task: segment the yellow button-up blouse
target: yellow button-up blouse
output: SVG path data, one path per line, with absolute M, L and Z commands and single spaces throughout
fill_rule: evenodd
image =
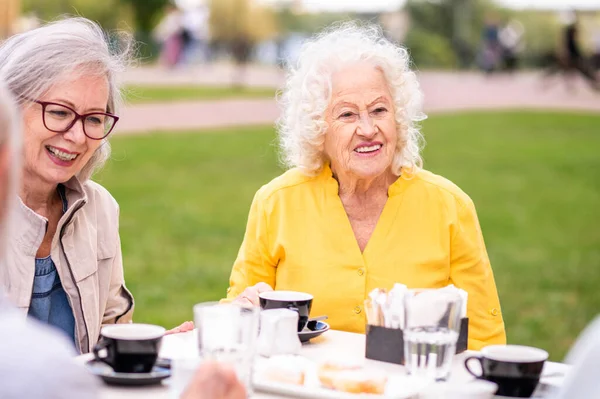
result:
M 420 171 L 411 177 L 399 177 L 388 189 L 388 200 L 366 248 L 361 253 L 338 193 L 338 185 L 329 166 L 316 176 L 307 176 L 295 168 L 290 170 L 259 189 L 251 206 L 245 236 L 231 274 L 227 298 L 235 298 L 247 287 L 263 281 L 278 290 L 293 290 L 311 293 L 314 297 L 311 315 L 328 315 L 332 329 L 364 333 L 366 320 L 363 303 L 369 292 L 377 287 L 389 289 L 397 282 L 405 284 L 410 288 L 437 288 L 451 284 L 468 291 L 469 349 L 477 350 L 486 345 L 506 343 L 505 331 L 493 274 L 487 254 L 473 202 L 463 191 L 446 179 L 427 171 Z

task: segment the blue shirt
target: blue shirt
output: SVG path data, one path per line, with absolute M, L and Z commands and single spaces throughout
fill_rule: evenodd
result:
M 44 258 L 36 258 L 35 263 L 35 270 L 32 296 L 28 314 L 33 317 L 43 322 L 62 330 L 75 344 L 75 322 L 73 312 L 65 292 L 63 288 L 53 260 L 49 256 Z M 67 210 L 67 202 L 63 186 L 59 185 L 59 193 L 63 202 L 63 213 Z

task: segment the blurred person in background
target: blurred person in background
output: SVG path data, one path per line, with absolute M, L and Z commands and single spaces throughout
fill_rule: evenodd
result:
M 165 14 L 154 30 L 153 35 L 156 41 L 161 44 L 160 63 L 168 68 L 172 68 L 178 65 L 182 59 L 184 49 L 189 33 L 184 29 L 183 22 L 183 15 L 180 9 L 172 4 L 168 4 L 166 10 Z
M 566 16 L 565 27 L 561 29 L 558 44 L 555 50 L 543 55 L 541 59 L 543 67 L 543 76 L 544 82 L 543 87 L 548 87 L 549 83 L 549 77 L 556 75 L 562 75 L 569 90 L 574 90 L 573 79 L 577 74 L 581 75 L 591 88 L 600 92 L 600 79 L 594 66 L 594 56 L 586 57 L 580 45 L 580 30 L 576 13 L 571 13 Z
M 580 32 L 578 20 L 576 16 L 572 23 L 567 25 L 564 31 L 564 49 L 563 49 L 569 69 L 580 73 L 580 75 L 590 82 L 595 89 L 600 90 L 600 85 L 596 76 L 589 62 L 584 55 L 579 42 L 579 32 Z
M 198 5 L 183 12 L 182 23 L 184 40 L 183 41 L 184 46 L 183 51 L 183 61 L 187 64 L 191 64 L 198 62 L 206 61 L 209 59 L 208 48 L 209 31 L 208 24 L 208 17 L 209 11 L 207 5 Z
M 387 41 L 378 27 L 362 27 L 349 23 L 322 33 L 304 45 L 297 62 L 290 70 L 282 97 L 283 115 L 279 128 L 282 155 L 290 169 L 258 190 L 251 205 L 245 236 L 232 270 L 227 298 L 237 303 L 258 306 L 258 294 L 272 289 L 302 291 L 314 295 L 311 314 L 328 315 L 332 329 L 364 333 L 366 323 L 363 305 L 366 295 L 376 288 L 390 288 L 398 282 L 413 288 L 439 288 L 452 284 L 468 292 L 469 348 L 476 350 L 486 345 L 506 343 L 506 337 L 496 286 L 473 202 L 460 188 L 442 177 L 422 169 L 420 121 L 426 118 L 422 111 L 422 94 L 407 51 Z
M 519 54 L 524 50 L 524 45 L 522 40 L 524 32 L 524 27 L 519 21 L 511 20 L 499 31 L 499 40 L 502 50 L 501 52 L 502 56 L 502 65 L 504 69 L 510 72 L 514 71 L 518 66 L 518 61 Z
M 559 74 L 563 74 L 566 78 L 565 82 L 569 85 L 567 86 L 572 89 L 572 79 L 576 73 L 582 76 L 590 85 L 594 90 L 600 91 L 600 80 L 596 74 L 590 59 L 585 56 L 580 44 L 579 37 L 580 31 L 577 16 L 573 14 L 568 22 L 562 30 L 556 54 L 550 54 L 545 57 L 544 62 L 545 66 L 544 71 L 544 75 L 546 78 L 552 75 Z
M 600 71 L 600 27 L 596 27 L 594 31 L 592 39 L 593 45 L 592 65 L 594 69 L 596 72 Z
M 493 72 L 498 68 L 502 54 L 502 48 L 499 37 L 500 30 L 498 20 L 496 14 L 487 14 L 485 20 L 482 35 L 482 46 L 479 63 L 484 72 L 490 73 Z
M 0 285 L 12 302 L 26 314 L 56 328 L 68 337 L 80 353 L 88 353 L 97 342 L 102 324 L 131 323 L 134 306 L 133 297 L 125 286 L 119 232 L 119 209 L 117 203 L 107 190 L 90 179 L 95 170 L 102 166 L 110 154 L 110 146 L 107 139 L 117 123 L 121 96 L 117 75 L 125 66 L 131 42 L 128 35 L 123 37 L 121 50 L 110 50 L 106 35 L 98 25 L 83 18 L 71 18 L 48 24 L 39 28 L 11 37 L 0 46 L 0 73 L 21 109 L 24 135 L 22 182 L 18 190 L 17 220 L 9 242 L 6 263 L 0 274 Z M 175 331 L 189 328 L 187 321 Z

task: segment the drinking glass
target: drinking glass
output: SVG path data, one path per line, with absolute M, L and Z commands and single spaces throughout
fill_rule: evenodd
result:
M 462 304 L 462 299 L 457 293 L 440 290 L 431 289 L 427 290 L 409 290 L 404 300 L 405 327 L 403 331 L 404 343 L 405 364 L 408 372 L 413 376 L 430 380 L 446 380 L 449 376 L 460 330 L 460 315 Z
M 248 395 L 252 394 L 252 379 L 253 367 L 256 351 L 260 309 L 256 307 L 246 307 L 233 304 L 202 303 L 194 306 L 194 317 L 198 335 L 198 346 L 200 357 L 203 361 L 210 360 L 229 365 L 235 370 L 239 379 L 246 388 Z

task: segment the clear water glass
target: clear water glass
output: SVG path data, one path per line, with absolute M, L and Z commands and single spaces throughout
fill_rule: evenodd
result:
M 413 376 L 423 379 L 441 381 L 446 380 L 449 376 L 460 330 L 460 314 L 462 306 L 462 299 L 457 293 L 433 290 L 409 290 L 404 302 L 405 316 L 405 327 L 403 331 L 405 364 L 408 372 Z
M 198 335 L 198 348 L 201 359 L 214 361 L 228 365 L 234 369 L 239 379 L 246 388 L 248 395 L 253 394 L 252 383 L 253 366 L 256 354 L 259 319 L 259 309 L 255 307 L 247 307 L 231 304 L 200 303 L 194 306 L 194 317 Z

